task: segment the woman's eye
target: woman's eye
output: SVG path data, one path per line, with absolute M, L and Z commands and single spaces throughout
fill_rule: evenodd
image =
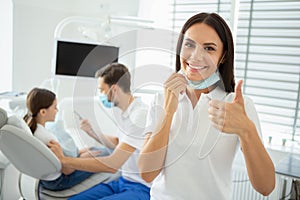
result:
M 212 47 L 204 47 L 204 50 L 209 51 L 213 51 L 216 50 Z
M 189 42 L 186 42 L 184 45 L 185 47 L 190 48 L 195 47 L 195 45 Z

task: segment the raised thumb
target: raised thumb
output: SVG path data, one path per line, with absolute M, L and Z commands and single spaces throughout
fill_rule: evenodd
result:
M 242 92 L 242 88 L 243 80 L 239 80 L 235 87 L 235 93 L 234 102 L 242 103 L 244 102 Z

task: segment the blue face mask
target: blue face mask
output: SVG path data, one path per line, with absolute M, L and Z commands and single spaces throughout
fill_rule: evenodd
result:
M 184 75 L 187 81 L 189 86 L 195 90 L 198 90 L 207 88 L 213 85 L 219 81 L 220 79 L 219 73 L 218 70 L 210 76 L 204 80 L 194 81 L 189 80 L 186 76 L 184 72 L 181 70 L 177 73 L 181 73 L 180 74 Z
M 108 102 L 108 98 L 107 95 L 103 94 L 100 94 L 99 96 L 100 100 L 105 107 L 108 108 L 112 108 L 113 107 L 113 103 L 109 101 Z

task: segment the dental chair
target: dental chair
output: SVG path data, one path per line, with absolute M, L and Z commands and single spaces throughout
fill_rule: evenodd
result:
M 39 180 L 44 178 L 53 173 L 61 171 L 61 163 L 48 147 L 34 137 L 32 135 L 29 128 L 24 121 L 16 116 L 12 116 L 8 117 L 6 111 L 0 108 L 0 148 L 1 152 L 16 169 L 20 172 L 18 180 L 15 184 L 19 186 L 17 191 L 10 191 L 20 194 L 20 198 L 32 200 L 37 199 L 50 199 L 66 199 L 71 196 L 87 189 L 101 182 L 108 182 L 117 178 L 120 174 L 102 173 L 98 173 L 93 175 L 81 183 L 69 189 L 61 191 L 50 191 L 43 188 L 39 185 Z M 5 193 L 5 191 L 1 191 L 1 193 Z M 1 200 L 9 200 L 4 198 Z

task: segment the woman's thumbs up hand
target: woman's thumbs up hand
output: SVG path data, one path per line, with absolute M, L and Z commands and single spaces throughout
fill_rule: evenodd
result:
M 249 119 L 246 113 L 244 105 L 244 100 L 242 92 L 242 86 L 243 82 L 241 79 L 237 84 L 235 88 L 235 95 L 233 101 L 229 103 L 224 102 L 217 100 L 212 99 L 209 103 L 209 117 L 214 127 L 223 132 L 228 133 L 235 133 L 239 135 L 243 134 L 244 133 L 244 129 L 246 129 L 248 123 L 252 123 Z

